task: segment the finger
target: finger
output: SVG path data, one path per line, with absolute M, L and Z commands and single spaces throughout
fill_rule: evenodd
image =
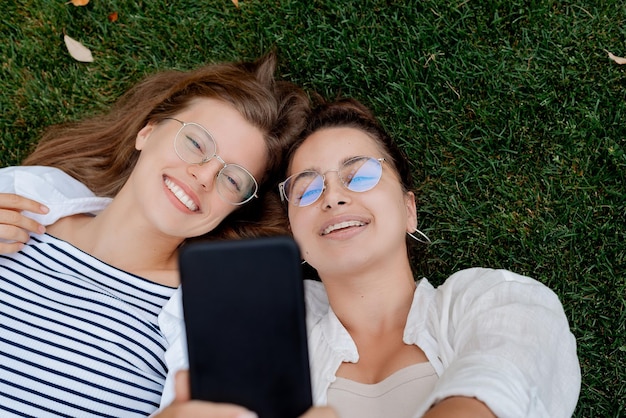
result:
M 0 242 L 0 254 L 8 254 L 15 253 L 23 249 L 24 247 L 24 243 L 20 242 L 14 242 L 8 243 Z
M 18 210 L 24 210 L 40 214 L 44 214 L 48 213 L 49 209 L 44 205 L 36 201 L 16 194 L 10 193 L 0 193 L 0 208 L 4 208 Z
M 183 402 L 191 399 L 190 393 L 189 374 L 187 370 L 181 370 L 176 373 L 175 378 L 175 400 L 178 402 Z
M 257 415 L 242 407 L 230 404 L 224 404 L 201 401 L 190 401 L 181 403 L 176 402 L 167 407 L 154 416 L 154 418 L 242 418 L 258 418 Z
M 190 401 L 185 404 L 185 417 L 195 416 L 193 417 L 228 418 L 258 418 L 258 415 L 240 406 L 229 404 L 205 402 L 203 401 Z
M 26 243 L 30 239 L 28 231 L 22 228 L 12 225 L 3 225 L 0 221 L 0 242 L 10 243 L 15 242 L 22 243 Z
M 4 230 L 0 231 L 0 238 L 20 240 L 20 241 L 25 242 L 23 234 L 20 238 L 14 236 L 10 236 L 10 234 L 16 234 L 14 228 L 26 230 L 26 239 L 28 239 L 28 232 L 33 232 L 37 234 L 42 234 L 46 232 L 46 228 L 38 222 L 14 210 L 0 209 L 0 226 L 5 226 Z
M 49 209 L 44 205 L 36 201 L 16 194 L 8 193 L 0 193 L 0 208 L 12 209 L 21 211 L 24 210 L 40 214 L 44 214 L 48 213 Z
M 333 408 L 325 406 L 327 407 L 312 407 L 303 415 L 299 418 L 338 418 L 338 416 Z

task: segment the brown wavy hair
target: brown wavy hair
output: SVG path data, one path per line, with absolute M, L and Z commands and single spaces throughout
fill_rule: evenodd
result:
M 150 122 L 157 123 L 186 109 L 194 98 L 217 98 L 234 106 L 244 119 L 262 132 L 266 143 L 268 157 L 266 174 L 260 181 L 260 197 L 232 213 L 221 226 L 205 236 L 213 238 L 238 238 L 281 234 L 286 232 L 286 222 L 275 196 L 267 192 L 274 183 L 286 151 L 301 130 L 309 111 L 309 100 L 304 91 L 292 83 L 275 79 L 277 61 L 276 52 L 270 52 L 255 62 L 213 63 L 188 72 L 171 70 L 159 72 L 149 76 L 121 96 L 108 112 L 81 121 L 55 125 L 46 130 L 34 151 L 23 161 L 23 165 L 43 165 L 57 167 L 86 185 L 98 196 L 114 197 L 126 182 L 137 161 L 140 152 L 135 149 L 135 139 L 140 129 Z

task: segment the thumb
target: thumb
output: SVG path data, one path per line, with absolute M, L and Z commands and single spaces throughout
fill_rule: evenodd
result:
M 189 374 L 188 370 L 181 370 L 176 373 L 175 378 L 175 402 L 185 402 L 191 399 L 189 378 Z

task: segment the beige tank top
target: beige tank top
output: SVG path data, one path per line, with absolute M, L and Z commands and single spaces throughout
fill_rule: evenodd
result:
M 438 379 L 436 372 L 429 362 L 413 364 L 398 371 L 377 384 L 365 384 L 338 377 L 330 386 L 328 390 L 328 405 L 335 408 L 340 418 L 411 418 L 417 409 L 432 390 Z

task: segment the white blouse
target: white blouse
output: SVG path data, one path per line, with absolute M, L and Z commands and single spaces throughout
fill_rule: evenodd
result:
M 549 288 L 535 280 L 504 270 L 476 268 L 459 271 L 448 278 L 444 284 L 435 289 L 426 279 L 419 280 L 403 336 L 405 344 L 415 344 L 423 350 L 439 377 L 433 390 L 413 416 L 420 417 L 434 404 L 450 396 L 474 397 L 484 402 L 497 417 L 560 418 L 571 417 L 576 405 L 580 389 L 581 378 L 575 339 L 571 332 L 561 304 L 556 296 Z M 314 403 L 326 405 L 328 388 L 336 378 L 336 372 L 342 362 L 358 362 L 358 354 L 355 343 L 330 308 L 322 283 L 307 281 L 306 291 L 308 311 L 309 349 L 311 360 Z

